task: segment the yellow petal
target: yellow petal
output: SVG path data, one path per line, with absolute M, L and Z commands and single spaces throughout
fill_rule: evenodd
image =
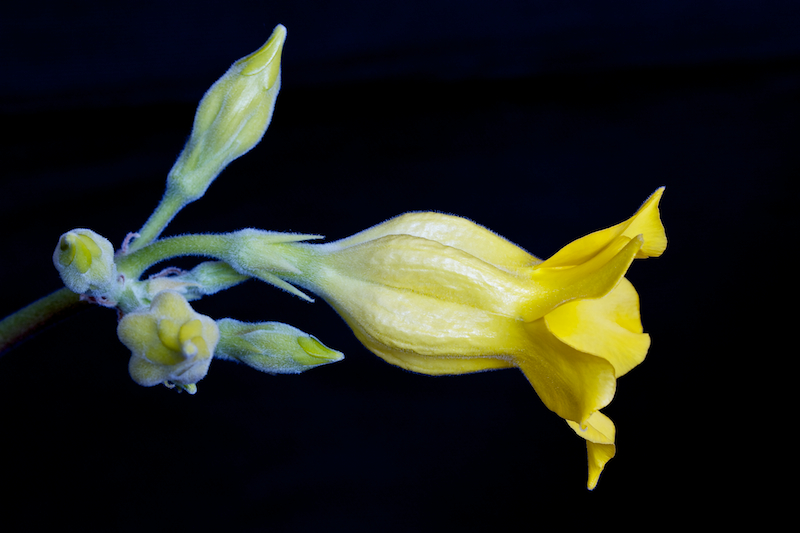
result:
M 77 234 L 77 240 L 84 246 L 85 246 L 90 255 L 93 257 L 99 258 L 102 254 L 101 248 L 94 241 L 90 236 L 82 234 Z
M 74 242 L 75 252 L 73 263 L 79 272 L 83 274 L 89 270 L 92 264 L 93 255 L 91 250 L 95 249 L 98 251 L 97 255 L 99 256 L 99 248 L 89 239 L 78 234 Z
M 338 248 L 344 248 L 377 239 L 389 235 L 407 235 L 423 238 L 456 248 L 499 268 L 512 272 L 523 266 L 532 266 L 542 261 L 521 248 L 486 228 L 464 218 L 432 212 L 413 212 L 398 216 L 345 239 L 331 243 Z
M 635 214 L 627 220 L 612 227 L 592 233 L 565 246 L 540 266 L 555 267 L 571 266 L 583 263 L 602 250 L 620 236 L 632 238 L 638 235 L 643 235 L 643 244 L 641 249 L 637 254 L 636 258 L 656 257 L 662 254 L 666 247 L 667 241 L 664 228 L 659 215 L 658 204 L 664 191 L 663 187 L 655 191 Z
M 160 338 L 162 334 L 157 320 L 148 313 L 140 312 L 134 312 L 125 315 L 118 325 L 118 335 L 121 341 L 135 354 L 140 358 L 145 358 L 154 363 L 169 365 L 177 363 L 184 360 L 179 351 L 172 350 L 165 346 Z
M 195 337 L 201 336 L 203 332 L 202 323 L 199 319 L 194 319 L 187 322 L 181 326 L 180 331 L 178 337 L 179 342 L 182 344 L 190 340 Z
M 574 349 L 558 340 L 548 329 L 544 320 L 539 320 L 523 325 L 528 334 L 529 348 L 522 354 L 514 356 L 514 360 L 526 376 L 545 405 L 564 419 L 575 422 L 584 427 L 592 414 L 609 403 L 613 397 L 616 385 L 613 366 L 606 360 Z
M 522 310 L 522 318 L 527 321 L 533 321 L 567 302 L 578 299 L 601 297 L 611 291 L 623 277 L 642 245 L 641 235 L 631 239 L 621 236 L 616 238 L 598 253 L 581 264 L 567 268 L 546 267 L 547 261 L 532 269 L 529 275 L 538 287 L 540 292 L 536 297 L 526 302 Z
M 520 350 L 528 338 L 517 320 L 456 303 L 443 301 L 412 291 L 401 291 L 378 284 L 356 280 L 334 270 L 324 270 L 319 281 L 326 291 L 316 290 L 345 320 L 362 343 L 371 351 L 388 362 L 408 370 L 432 375 L 469 373 L 497 368 L 509 368 L 515 366 L 508 358 L 509 353 Z
M 154 314 L 161 317 L 168 317 L 178 323 L 182 324 L 192 319 L 197 315 L 190 306 L 184 296 L 174 291 L 164 291 L 155 296 L 151 304 Z
M 158 338 L 165 347 L 180 352 L 181 350 L 181 343 L 179 339 L 180 326 L 174 321 L 166 318 L 160 320 L 158 323 Z
M 358 278 L 358 280 L 395 289 L 397 292 L 408 291 L 428 296 L 440 302 L 451 302 L 517 318 L 520 301 L 533 298 L 535 286 L 466 252 L 428 239 L 406 235 L 388 235 L 363 244 L 349 247 L 326 256 L 326 266 Z
M 614 444 L 615 440 L 615 427 L 612 421 L 600 411 L 595 411 L 587 420 L 584 429 L 574 421 L 567 420 L 568 425 L 580 436 L 588 441 L 599 444 Z
M 658 257 L 665 251 L 667 244 L 665 229 L 661 221 L 658 206 L 664 191 L 664 186 L 654 192 L 630 220 L 619 225 L 624 227 L 622 234 L 629 237 L 641 234 L 644 238 L 644 244 L 637 258 Z
M 643 333 L 640 317 L 638 295 L 630 282 L 624 277 L 614 290 L 603 297 L 569 302 L 553 310 L 544 317 L 548 328 L 559 340 L 578 350 L 602 357 L 610 362 L 614 367 L 616 376 L 620 377 L 643 361 L 650 346 L 650 336 Z
M 613 422 L 600 412 L 596 412 L 588 419 L 586 429 L 582 429 L 578 424 L 568 421 L 569 425 L 578 435 L 587 440 L 588 470 L 589 470 L 587 488 L 593 490 L 605 465 L 615 454 L 615 428 Z
M 589 473 L 588 477 L 587 488 L 592 491 L 597 484 L 599 477 L 602 472 L 605 465 L 615 454 L 615 444 L 599 444 L 587 441 L 587 449 Z

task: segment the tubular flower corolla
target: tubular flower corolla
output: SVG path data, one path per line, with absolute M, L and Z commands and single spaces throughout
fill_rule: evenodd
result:
M 566 420 L 576 433 L 586 439 L 589 459 L 589 489 L 594 488 L 605 464 L 615 453 L 613 423 L 599 411 L 614 398 L 616 379 L 644 360 L 650 341 L 640 322 L 638 294 L 624 276 L 633 259 L 660 256 L 666 247 L 666 238 L 657 207 L 664 188 L 657 190 L 629 220 L 588 235 L 565 246 L 545 262 L 467 219 L 435 213 L 408 213 L 346 239 L 322 245 L 296 244 L 291 245 L 300 274 L 282 277 L 323 297 L 346 321 L 363 344 L 382 359 L 405 369 L 426 374 L 457 374 L 511 367 L 520 368 L 546 406 Z M 259 277 L 257 267 L 249 272 Z

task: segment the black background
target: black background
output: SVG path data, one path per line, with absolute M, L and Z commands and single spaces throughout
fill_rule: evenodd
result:
M 453 1 L 140 2 L 115 8 L 103 2 L 31 2 L 4 8 L 0 24 L 0 229 L 1 315 L 61 286 L 49 257 L 61 232 L 89 226 L 117 244 L 142 225 L 163 192 L 164 178 L 189 132 L 195 107 L 206 88 L 234 61 L 261 46 L 278 22 L 289 28 L 283 59 L 283 83 L 272 125 L 258 148 L 231 164 L 202 199 L 179 214 L 166 234 L 231 231 L 245 227 L 316 233 L 339 239 L 407 210 L 434 210 L 468 216 L 543 258 L 579 236 L 626 219 L 657 186 L 667 185 L 661 208 L 670 243 L 664 257 L 635 262 L 628 276 L 641 294 L 643 324 L 654 340 L 646 362 L 618 381 L 617 397 L 605 411 L 617 424 L 617 452 L 593 493 L 586 490 L 585 444 L 555 415 L 546 410 L 520 372 L 513 370 L 454 377 L 427 377 L 392 368 L 365 350 L 326 303 L 310 304 L 255 281 L 197 303 L 195 309 L 216 318 L 286 321 L 346 354 L 345 361 L 298 376 L 270 376 L 230 363 L 215 361 L 195 396 L 135 385 L 127 375 L 127 350 L 116 340 L 114 312 L 92 308 L 0 358 L 0 478 L 7 494 L 0 502 L 0 522 L 27 529 L 56 518 L 65 529 L 131 531 L 185 528 L 236 531 L 488 531 L 619 524 L 646 527 L 672 520 L 712 523 L 721 511 L 736 517 L 753 510 L 766 519 L 783 501 L 755 502 L 750 495 L 782 452 L 768 416 L 793 417 L 777 382 L 797 348 L 769 344 L 792 336 L 780 323 L 792 286 L 782 274 L 796 235 L 795 193 L 800 85 L 800 9 L 796 2 L 628 1 L 471 2 Z

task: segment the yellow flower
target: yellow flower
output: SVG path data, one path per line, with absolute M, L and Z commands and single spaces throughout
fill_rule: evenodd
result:
M 129 372 L 134 381 L 143 386 L 152 386 L 160 383 L 181 385 L 193 392 L 193 385 L 205 376 L 219 339 L 219 330 L 215 322 L 209 317 L 196 313 L 180 293 L 165 290 L 154 297 L 149 308 L 128 313 L 120 321 L 117 332 L 121 342 L 131 350 L 132 354 L 129 364 Z
M 114 290 L 117 276 L 115 263 L 113 246 L 108 240 L 91 230 L 87 229 L 75 229 L 61 236 L 53 254 L 53 261 L 66 287 L 78 294 L 88 294 L 92 296 L 108 296 Z
M 617 378 L 641 362 L 649 348 L 649 336 L 642 333 L 637 293 L 623 276 L 634 259 L 661 255 L 667 243 L 657 206 L 664 189 L 657 190 L 629 220 L 570 243 L 544 262 L 486 229 L 462 218 L 435 213 L 409 213 L 343 240 L 323 245 L 284 244 L 282 253 L 294 256 L 298 274 L 277 274 L 320 295 L 336 309 L 367 348 L 390 363 L 412 371 L 428 374 L 459 374 L 514 366 L 521 369 L 547 407 L 565 419 L 580 436 L 586 439 L 589 457 L 589 489 L 593 488 L 606 461 L 614 455 L 614 425 L 599 410 L 613 399 Z M 250 274 L 260 276 L 258 269 L 251 261 Z

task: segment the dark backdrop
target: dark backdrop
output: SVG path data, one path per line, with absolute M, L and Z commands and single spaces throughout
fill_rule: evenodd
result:
M 282 87 L 272 125 L 259 147 L 230 166 L 202 199 L 179 214 L 167 233 L 232 231 L 246 226 L 344 237 L 407 210 L 435 210 L 468 216 L 544 258 L 572 239 L 627 218 L 657 186 L 667 185 L 661 208 L 670 243 L 663 258 L 635 262 L 629 276 L 641 295 L 643 323 L 654 341 L 646 362 L 619 381 L 615 401 L 605 410 L 618 425 L 618 451 L 593 493 L 587 492 L 584 442 L 543 406 L 520 372 L 513 370 L 454 377 L 423 377 L 389 366 L 364 349 L 326 303 L 309 304 L 255 281 L 198 303 L 195 308 L 214 317 L 290 322 L 346 354 L 345 361 L 298 376 L 268 376 L 231 363 L 215 362 L 195 396 L 139 387 L 127 378 L 127 350 L 116 340 L 113 312 L 91 309 L 0 358 L 0 478 L 7 494 L 0 502 L 0 521 L 26 527 L 54 519 L 79 530 L 138 531 L 171 527 L 233 531 L 488 531 L 619 524 L 627 528 L 676 520 L 712 521 L 718 512 L 767 515 L 773 507 L 748 499 L 781 446 L 766 438 L 784 386 L 774 384 L 795 348 L 778 348 L 770 341 L 792 336 L 779 322 L 791 285 L 779 270 L 790 258 L 797 227 L 790 179 L 796 177 L 800 82 L 800 21 L 797 2 L 646 1 L 492 2 L 441 1 L 141 2 L 112 8 L 111 3 L 32 1 L 4 8 L 0 24 L 0 227 L 2 231 L 0 315 L 60 287 L 49 257 L 61 232 L 88 226 L 118 243 L 142 224 L 162 193 L 165 176 L 188 134 L 197 100 L 230 63 L 261 46 L 277 23 L 287 26 Z

